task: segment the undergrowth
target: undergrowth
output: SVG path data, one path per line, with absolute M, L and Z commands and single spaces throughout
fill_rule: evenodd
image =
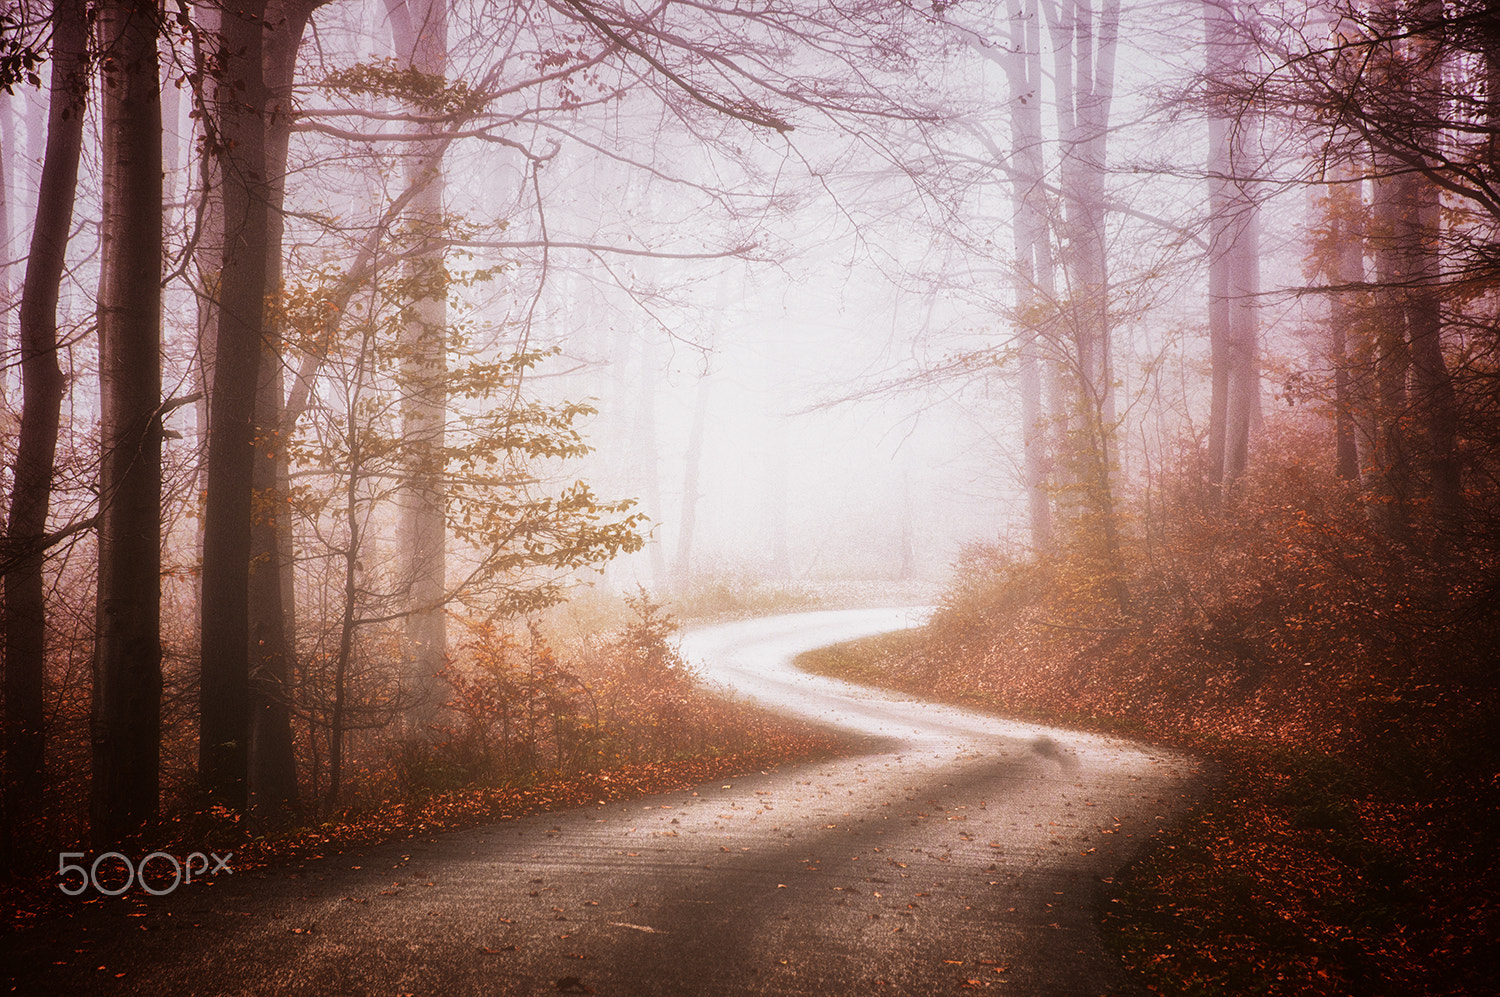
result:
M 1140 511 L 1126 554 L 1129 610 L 1099 593 L 1083 557 L 1032 558 L 996 545 L 975 545 L 956 564 L 955 579 L 928 629 L 916 635 L 844 646 L 803 659 L 814 669 L 1032 719 L 1140 737 L 1213 756 L 1226 774 L 1222 789 L 1108 884 L 1101 909 L 1107 939 L 1142 984 L 1164 995 L 1449 995 L 1494 992 L 1488 951 L 1500 933 L 1500 746 L 1496 664 L 1500 645 L 1499 546 L 1477 512 L 1461 537 L 1419 524 L 1398 543 L 1372 529 L 1354 491 L 1327 474 L 1292 438 L 1259 462 L 1230 507 L 1216 514 L 1163 490 L 1149 516 Z
M 123 854 L 186 853 L 211 849 L 234 853 L 234 871 L 304 860 L 385 841 L 515 818 L 530 813 L 648 795 L 737 774 L 828 757 L 844 748 L 836 734 L 710 693 L 676 649 L 677 622 L 660 603 L 641 591 L 624 599 L 629 613 L 619 625 L 557 650 L 540 624 L 512 628 L 485 621 L 470 622 L 443 677 L 447 686 L 446 707 L 421 736 L 381 737 L 373 730 L 351 740 L 349 790 L 331 811 L 315 792 L 304 792 L 302 804 L 279 814 L 238 813 L 219 806 L 195 806 L 189 797 L 169 801 L 160 819 L 114 847 Z M 32 872 L 10 869 L 0 891 L 12 927 L 68 900 L 57 891 L 55 865 Z M 65 840 L 56 850 L 83 847 Z

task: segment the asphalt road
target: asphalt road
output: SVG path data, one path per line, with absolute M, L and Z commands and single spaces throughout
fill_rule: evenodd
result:
M 714 680 L 746 697 L 868 735 L 867 753 L 832 762 L 740 778 L 667 795 L 540 816 L 314 862 L 298 869 L 217 878 L 212 888 L 177 891 L 141 909 L 124 901 L 80 906 L 75 916 L 0 939 L 1 977 L 24 994 L 244 995 L 739 995 L 939 994 L 977 989 L 1010 995 L 1098 995 L 1132 993 L 1099 941 L 1094 914 L 1098 885 L 1199 791 L 1195 761 L 1136 744 L 1002 720 L 803 675 L 787 663 L 800 650 L 904 625 L 910 612 L 863 610 L 775 617 L 694 631 L 683 649 Z

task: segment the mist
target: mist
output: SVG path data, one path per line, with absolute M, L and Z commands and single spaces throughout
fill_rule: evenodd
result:
M 183 813 L 214 827 L 286 827 L 445 792 L 704 759 L 814 757 L 834 742 L 713 696 L 673 644 L 679 628 L 783 609 L 938 606 L 923 636 L 842 676 L 1170 739 L 1301 745 L 1365 768 L 1412 751 L 1447 801 L 1493 791 L 1436 762 L 1493 715 L 1478 663 L 1491 654 L 1500 440 L 1496 276 L 1500 45 L 1487 5 L 1024 0 L 1014 5 L 414 0 L 12 0 L 0 14 L 0 513 L 3 519 L 5 791 L 0 856 L 40 868 L 61 843 L 105 848 Z

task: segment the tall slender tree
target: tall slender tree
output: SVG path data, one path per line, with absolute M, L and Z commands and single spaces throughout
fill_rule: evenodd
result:
M 1057 294 L 1051 238 L 1042 130 L 1040 14 L 1035 0 L 1029 0 L 1025 7 L 1014 9 L 1009 20 L 1010 46 L 1001 62 L 1009 89 L 1011 142 L 1014 165 L 1010 179 L 1014 220 L 1012 228 L 1015 253 L 1016 305 L 1023 336 L 1019 351 L 1025 482 L 1032 544 L 1038 551 L 1047 552 L 1053 547 L 1052 501 L 1049 484 L 1049 416 L 1043 404 L 1043 379 L 1047 353 L 1043 346 L 1049 317 L 1055 305 Z
M 1341 479 L 1353 482 L 1360 480 L 1360 450 L 1361 422 L 1367 424 L 1368 405 L 1364 397 L 1366 380 L 1357 357 L 1366 354 L 1365 314 L 1360 287 L 1365 281 L 1365 213 L 1361 195 L 1363 185 L 1357 177 L 1343 169 L 1343 182 L 1334 182 L 1323 201 L 1324 219 L 1316 257 L 1318 274 L 1332 286 L 1340 289 L 1332 294 L 1329 306 L 1329 362 L 1332 369 L 1334 422 L 1335 470 Z
M 94 12 L 100 70 L 103 210 L 100 232 L 102 253 L 98 313 L 101 453 L 98 526 L 99 552 L 92 728 L 91 836 L 97 845 L 109 845 L 156 812 L 159 792 L 161 689 L 160 591 L 162 398 L 161 393 L 162 159 L 158 53 L 159 9 L 154 0 L 100 0 Z
M 268 309 L 266 328 L 261 340 L 259 382 L 255 406 L 253 494 L 248 602 L 250 725 L 248 771 L 251 806 L 264 814 L 286 808 L 298 795 L 290 711 L 295 603 L 289 502 L 289 463 L 284 412 L 283 353 L 276 309 Z M 270 0 L 267 5 L 263 56 L 266 183 L 266 285 L 273 296 L 282 290 L 287 166 L 292 123 L 296 57 L 310 17 L 323 0 Z
M 205 482 L 204 531 L 200 636 L 201 658 L 200 685 L 199 776 L 204 789 L 220 803 L 241 810 L 248 803 L 249 715 L 249 597 L 254 441 L 254 414 L 264 325 L 268 224 L 263 62 L 265 0 L 247 0 L 223 8 L 217 41 L 220 78 L 213 85 L 210 145 L 220 173 L 224 239 L 219 275 Z
M 409 280 L 415 290 L 405 343 L 405 376 L 411 390 L 402 411 L 403 432 L 413 449 L 399 501 L 406 574 L 410 587 L 409 612 L 405 627 L 408 662 L 409 723 L 419 732 L 430 720 L 440 698 L 439 675 L 446 661 L 446 505 L 440 484 L 443 474 L 446 401 L 443 388 L 447 349 L 447 272 L 445 257 L 443 156 L 449 142 L 437 137 L 415 143 L 405 160 L 406 182 L 414 194 L 407 208 L 406 227 L 416 245 L 409 264 Z M 399 61 L 429 84 L 416 90 L 430 89 L 439 106 L 415 103 L 410 112 L 417 118 L 440 110 L 448 63 L 447 0 L 386 0 Z
M 1096 11 L 1092 0 L 1043 0 L 1054 52 L 1054 84 L 1058 122 L 1062 214 L 1063 314 L 1075 410 L 1063 459 L 1070 463 L 1076 492 L 1075 542 L 1096 551 L 1098 573 L 1121 609 L 1130 601 L 1124 579 L 1114 487 L 1115 412 L 1105 194 L 1106 161 L 1120 15 L 1119 0 L 1104 0 Z
M 1453 54 L 1442 43 L 1444 10 L 1440 0 L 1422 0 L 1416 6 L 1407 47 L 1413 126 L 1423 169 L 1410 173 L 1399 233 L 1406 262 L 1404 302 L 1412 365 L 1412 391 L 1423 414 L 1420 425 L 1422 463 L 1435 515 L 1442 525 L 1451 528 L 1462 507 L 1462 486 L 1457 448 L 1459 419 L 1455 392 L 1444 355 L 1442 303 L 1441 192 L 1430 176 L 1434 163 L 1442 156 L 1444 77 Z
M 680 591 L 686 589 L 692 578 L 692 551 L 695 538 L 698 505 L 700 498 L 700 478 L 709 399 L 709 376 L 705 374 L 699 377 L 686 451 L 684 457 L 683 491 L 679 517 L 677 541 L 672 573 L 673 584 Z
M 1260 220 L 1254 188 L 1255 165 L 1251 160 L 1259 119 L 1254 109 L 1211 98 L 1208 120 L 1209 148 L 1207 175 L 1209 189 L 1208 312 L 1211 364 L 1211 405 L 1209 435 L 1210 494 L 1215 502 L 1246 471 L 1251 430 L 1259 404 L 1258 320 Z M 1255 48 L 1242 19 L 1246 10 L 1235 0 L 1204 0 L 1204 12 L 1207 71 L 1211 86 L 1231 82 L 1236 91 L 1251 74 Z
M 57 310 L 72 219 L 83 138 L 84 111 L 88 87 L 86 10 L 84 0 L 57 0 L 52 10 L 52 66 L 47 143 L 39 190 L 36 223 L 32 230 L 19 316 L 23 399 L 6 535 L 7 548 L 4 595 L 5 814 L 0 833 L 0 849 L 10 842 L 23 814 L 39 812 L 45 781 L 46 743 L 45 679 L 46 611 L 43 564 L 65 380 L 58 358 Z

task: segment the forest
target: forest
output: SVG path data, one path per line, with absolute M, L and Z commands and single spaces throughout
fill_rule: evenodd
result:
M 1458 939 L 1493 937 L 1497 759 L 1493 742 L 1500 535 L 1500 14 L 1476 0 L 1115 0 L 718 2 L 714 0 L 9 0 L 0 11 L 0 566 L 3 571 L 3 784 L 0 865 L 47 872 L 59 847 L 162 839 L 168 825 L 287 828 L 434 793 L 718 754 L 823 750 L 818 735 L 712 701 L 673 649 L 674 617 L 812 604 L 817 593 L 941 587 L 933 626 L 865 677 L 1216 750 L 1230 744 L 1311 749 L 1365 774 L 1341 791 L 1385 837 L 1425 836 L 1406 863 L 1444 864 L 1426 895 L 1467 885 L 1424 922 L 1434 942 L 1401 965 L 1476 958 Z M 1323 814 L 1311 827 L 1349 830 L 1355 817 Z

